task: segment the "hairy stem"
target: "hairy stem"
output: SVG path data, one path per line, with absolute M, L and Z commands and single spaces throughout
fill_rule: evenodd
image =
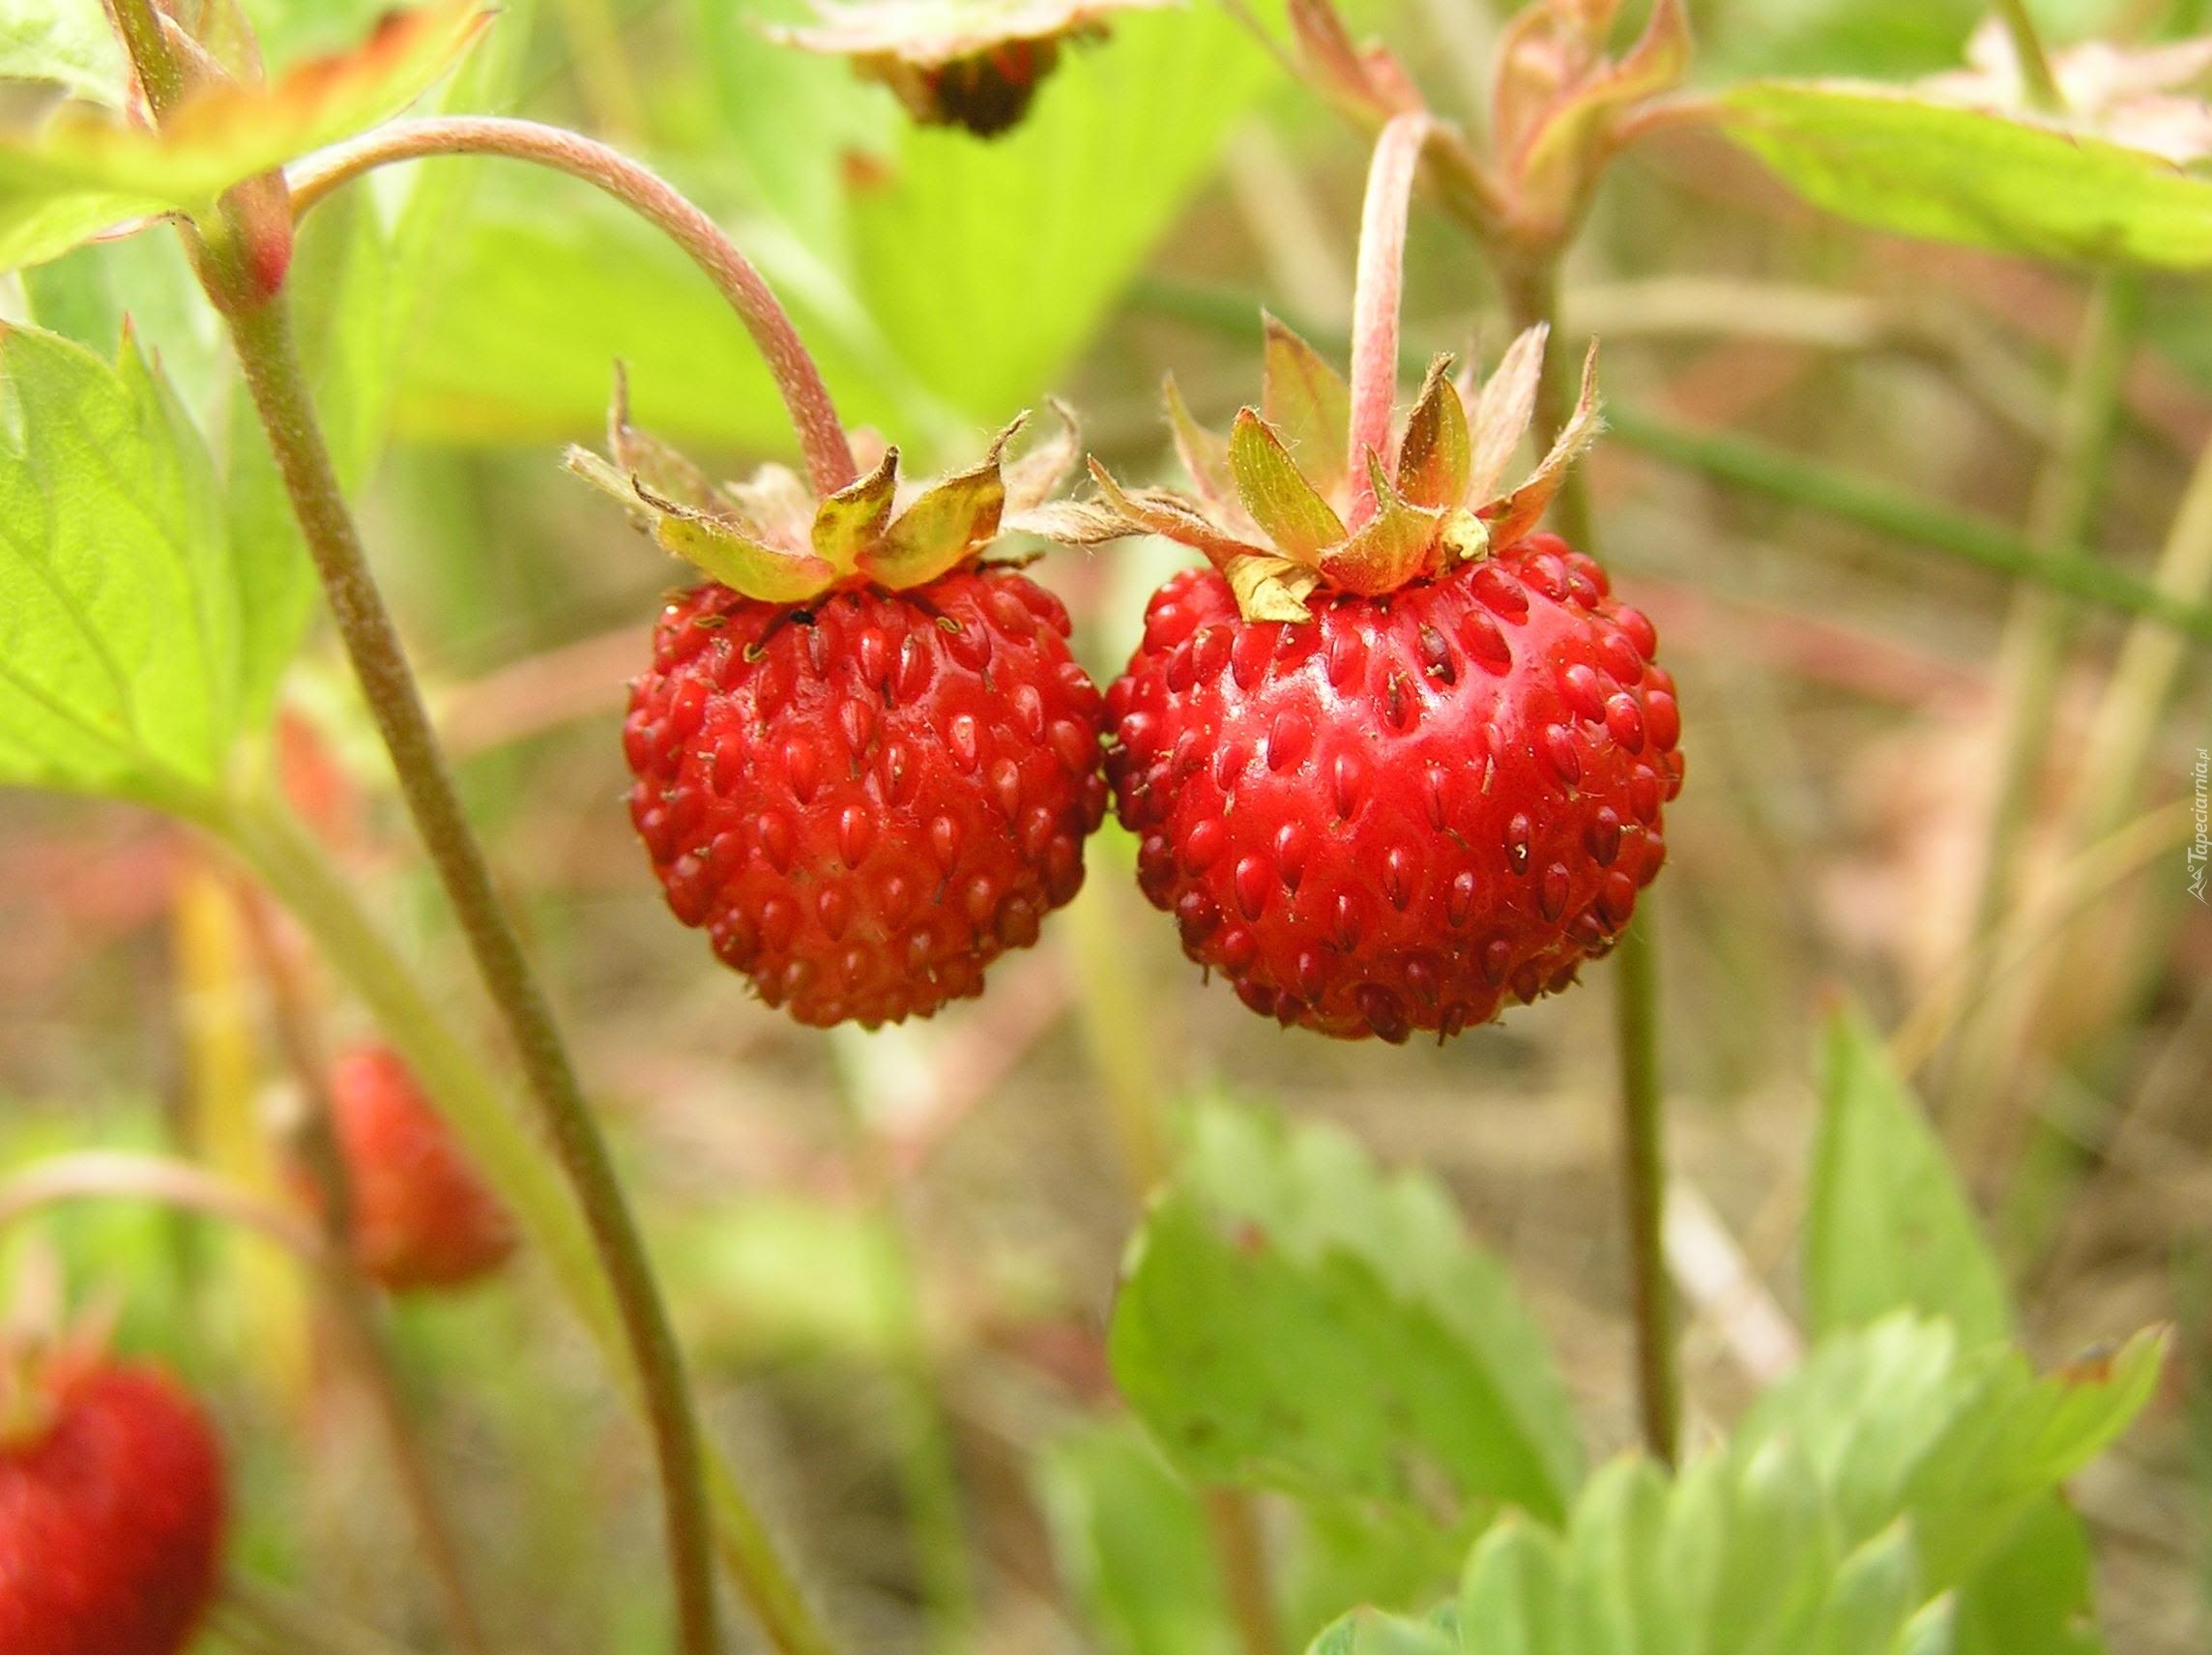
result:
M 689 1655 L 712 1655 L 719 1648 L 713 1559 L 699 1437 L 687 1377 L 643 1240 L 549 1006 L 496 890 L 487 859 L 468 822 L 397 633 L 374 581 L 314 415 L 292 335 L 286 300 L 279 295 L 256 306 L 229 311 L 226 318 L 241 366 L 361 687 L 393 765 L 408 809 L 458 918 L 480 973 L 512 1040 L 543 1125 L 582 1209 L 622 1317 L 646 1406 L 662 1481 L 663 1511 L 684 1646 Z
M 674 240 L 713 282 L 738 314 L 776 382 L 794 427 L 813 488 L 826 497 L 854 481 L 859 473 L 830 392 L 790 318 L 759 272 L 711 218 L 649 169 L 603 144 L 573 132 L 525 120 L 455 115 L 392 123 L 307 158 L 289 178 L 295 219 L 338 186 L 383 164 L 441 155 L 502 156 L 557 170 L 594 185 L 627 205 Z
M 1273 1604 L 1266 1544 L 1252 1501 L 1237 1491 L 1215 1488 L 1204 1491 L 1202 1496 L 1242 1655 L 1279 1655 L 1281 1644 Z
M 1353 306 L 1349 464 L 1353 479 L 1350 528 L 1356 531 L 1374 516 L 1379 506 L 1367 460 L 1371 453 L 1388 466 L 1398 362 L 1404 255 L 1412 189 L 1432 124 L 1426 113 L 1397 115 L 1384 128 L 1373 152 L 1363 209 Z

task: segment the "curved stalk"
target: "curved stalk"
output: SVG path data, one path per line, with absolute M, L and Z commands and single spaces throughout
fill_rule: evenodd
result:
M 1412 190 L 1433 122 L 1424 112 L 1411 112 L 1394 117 L 1383 130 L 1373 153 L 1363 208 L 1354 295 L 1348 463 L 1352 478 L 1350 529 L 1356 531 L 1375 516 L 1379 505 L 1366 458 L 1371 452 L 1388 465 L 1398 361 L 1404 254 Z
M 815 493 L 828 496 L 854 481 L 859 473 L 830 392 L 794 325 L 762 275 L 711 218 L 651 170 L 603 144 L 570 131 L 520 119 L 453 115 L 393 123 L 318 153 L 298 164 L 289 177 L 295 222 L 333 189 L 383 164 L 438 156 L 494 156 L 535 163 L 590 183 L 629 206 L 674 240 L 715 284 L 741 319 L 773 376 L 792 421 Z

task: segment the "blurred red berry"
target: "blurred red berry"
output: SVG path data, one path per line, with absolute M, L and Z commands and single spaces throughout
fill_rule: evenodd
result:
M 213 1429 L 197 1404 L 166 1377 L 147 1369 L 103 1363 L 72 1371 L 60 1365 L 32 1379 L 0 1420 L 0 1648 L 8 1655 L 175 1655 L 186 1646 L 213 1592 L 221 1546 L 225 1502 L 222 1456 Z

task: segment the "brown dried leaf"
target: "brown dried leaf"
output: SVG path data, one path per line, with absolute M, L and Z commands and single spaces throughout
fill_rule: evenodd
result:
M 1464 503 L 1478 507 L 1490 501 L 1531 421 L 1540 386 L 1549 327 L 1539 322 L 1516 336 L 1476 399 L 1471 421 L 1472 455 Z
M 1163 490 L 1126 491 L 1097 459 L 1091 458 L 1089 469 L 1105 502 L 1133 531 L 1157 535 L 1201 551 L 1217 566 L 1225 569 L 1230 562 L 1240 557 L 1274 557 L 1266 547 L 1248 541 L 1211 522 L 1191 501 Z

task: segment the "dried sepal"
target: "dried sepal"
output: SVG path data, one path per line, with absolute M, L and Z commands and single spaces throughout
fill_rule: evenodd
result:
M 1443 354 L 1433 360 L 1401 438 L 1396 479 L 1396 491 L 1412 505 L 1439 508 L 1459 506 L 1466 498 L 1470 475 L 1471 448 L 1469 422 L 1460 392 L 1450 378 L 1453 358 Z
M 631 422 L 626 369 L 617 362 L 607 425 L 608 451 L 615 467 L 656 494 L 703 510 L 712 510 L 722 501 L 718 491 L 705 474 L 684 455 L 659 439 L 637 429 Z
M 1513 340 L 1475 400 L 1471 422 L 1472 458 L 1464 499 L 1474 506 L 1487 502 L 1496 490 L 1531 422 L 1541 382 L 1550 328 L 1540 322 L 1527 329 Z
M 1126 490 L 1095 457 L 1091 458 L 1090 470 L 1105 505 L 1119 514 L 1130 533 L 1154 534 L 1202 552 L 1218 568 L 1225 569 L 1237 557 L 1276 557 L 1269 549 L 1219 527 L 1180 496 L 1165 490 Z
M 1377 503 L 1376 514 L 1346 540 L 1323 557 L 1319 570 L 1331 585 L 1361 595 L 1375 595 L 1393 590 L 1431 570 L 1439 529 L 1445 508 L 1412 505 L 1392 487 L 1379 456 L 1370 450 L 1365 457 L 1369 480 Z
M 1220 573 L 1231 588 L 1243 620 L 1250 622 L 1304 623 L 1312 618 L 1306 601 L 1320 582 L 1316 570 L 1268 554 L 1246 553 L 1232 557 L 1220 566 Z
M 725 483 L 720 491 L 743 518 L 758 526 L 763 537 L 800 550 L 810 545 L 817 502 L 804 481 L 787 466 L 771 462 L 759 467 L 748 481 Z
M 895 591 L 925 585 L 970 559 L 999 536 L 1007 497 L 1002 463 L 1005 448 L 1025 421 L 1019 417 L 997 435 L 984 460 L 929 487 L 903 509 L 874 544 L 860 552 L 856 565 L 860 572 Z
M 888 446 L 873 471 L 823 499 L 816 506 L 808 533 L 815 553 L 840 573 L 849 573 L 859 567 L 861 557 L 880 537 L 889 522 L 897 490 L 899 450 Z
M 749 595 L 770 602 L 801 602 L 830 589 L 838 572 L 820 556 L 763 538 L 733 514 L 722 515 L 660 495 L 600 455 L 576 446 L 564 456 L 567 469 L 624 505 L 632 521 L 666 550 L 689 562 L 711 577 Z
M 1035 536 L 1067 546 L 1093 546 L 1140 532 L 1118 510 L 1103 501 L 1056 500 L 1016 510 L 1009 507 L 1001 523 L 1004 531 Z
M 1302 473 L 1325 498 L 1339 493 L 1350 476 L 1351 391 L 1344 378 L 1306 341 L 1270 313 L 1263 313 L 1264 351 L 1261 415 L 1286 444 Z
M 1484 512 L 1490 523 L 1492 541 L 1499 545 L 1510 545 L 1533 527 L 1563 481 L 1567 472 L 1602 429 L 1596 380 L 1597 345 L 1593 340 L 1586 354 L 1577 402 L 1567 421 L 1535 470 L 1510 494 Z
M 1247 407 L 1238 412 L 1230 436 L 1229 461 L 1237 496 L 1248 515 L 1285 556 L 1309 565 L 1318 564 L 1322 552 L 1345 539 L 1347 531 L 1342 518 L 1303 474 L 1282 441 L 1257 411 Z
M 1026 512 L 1042 505 L 1060 488 L 1082 456 L 1080 423 L 1069 405 L 1056 398 L 1047 398 L 1047 405 L 1056 420 L 1056 428 L 1048 436 L 1033 442 L 1025 453 L 1004 467 L 1006 508 L 1010 512 Z

